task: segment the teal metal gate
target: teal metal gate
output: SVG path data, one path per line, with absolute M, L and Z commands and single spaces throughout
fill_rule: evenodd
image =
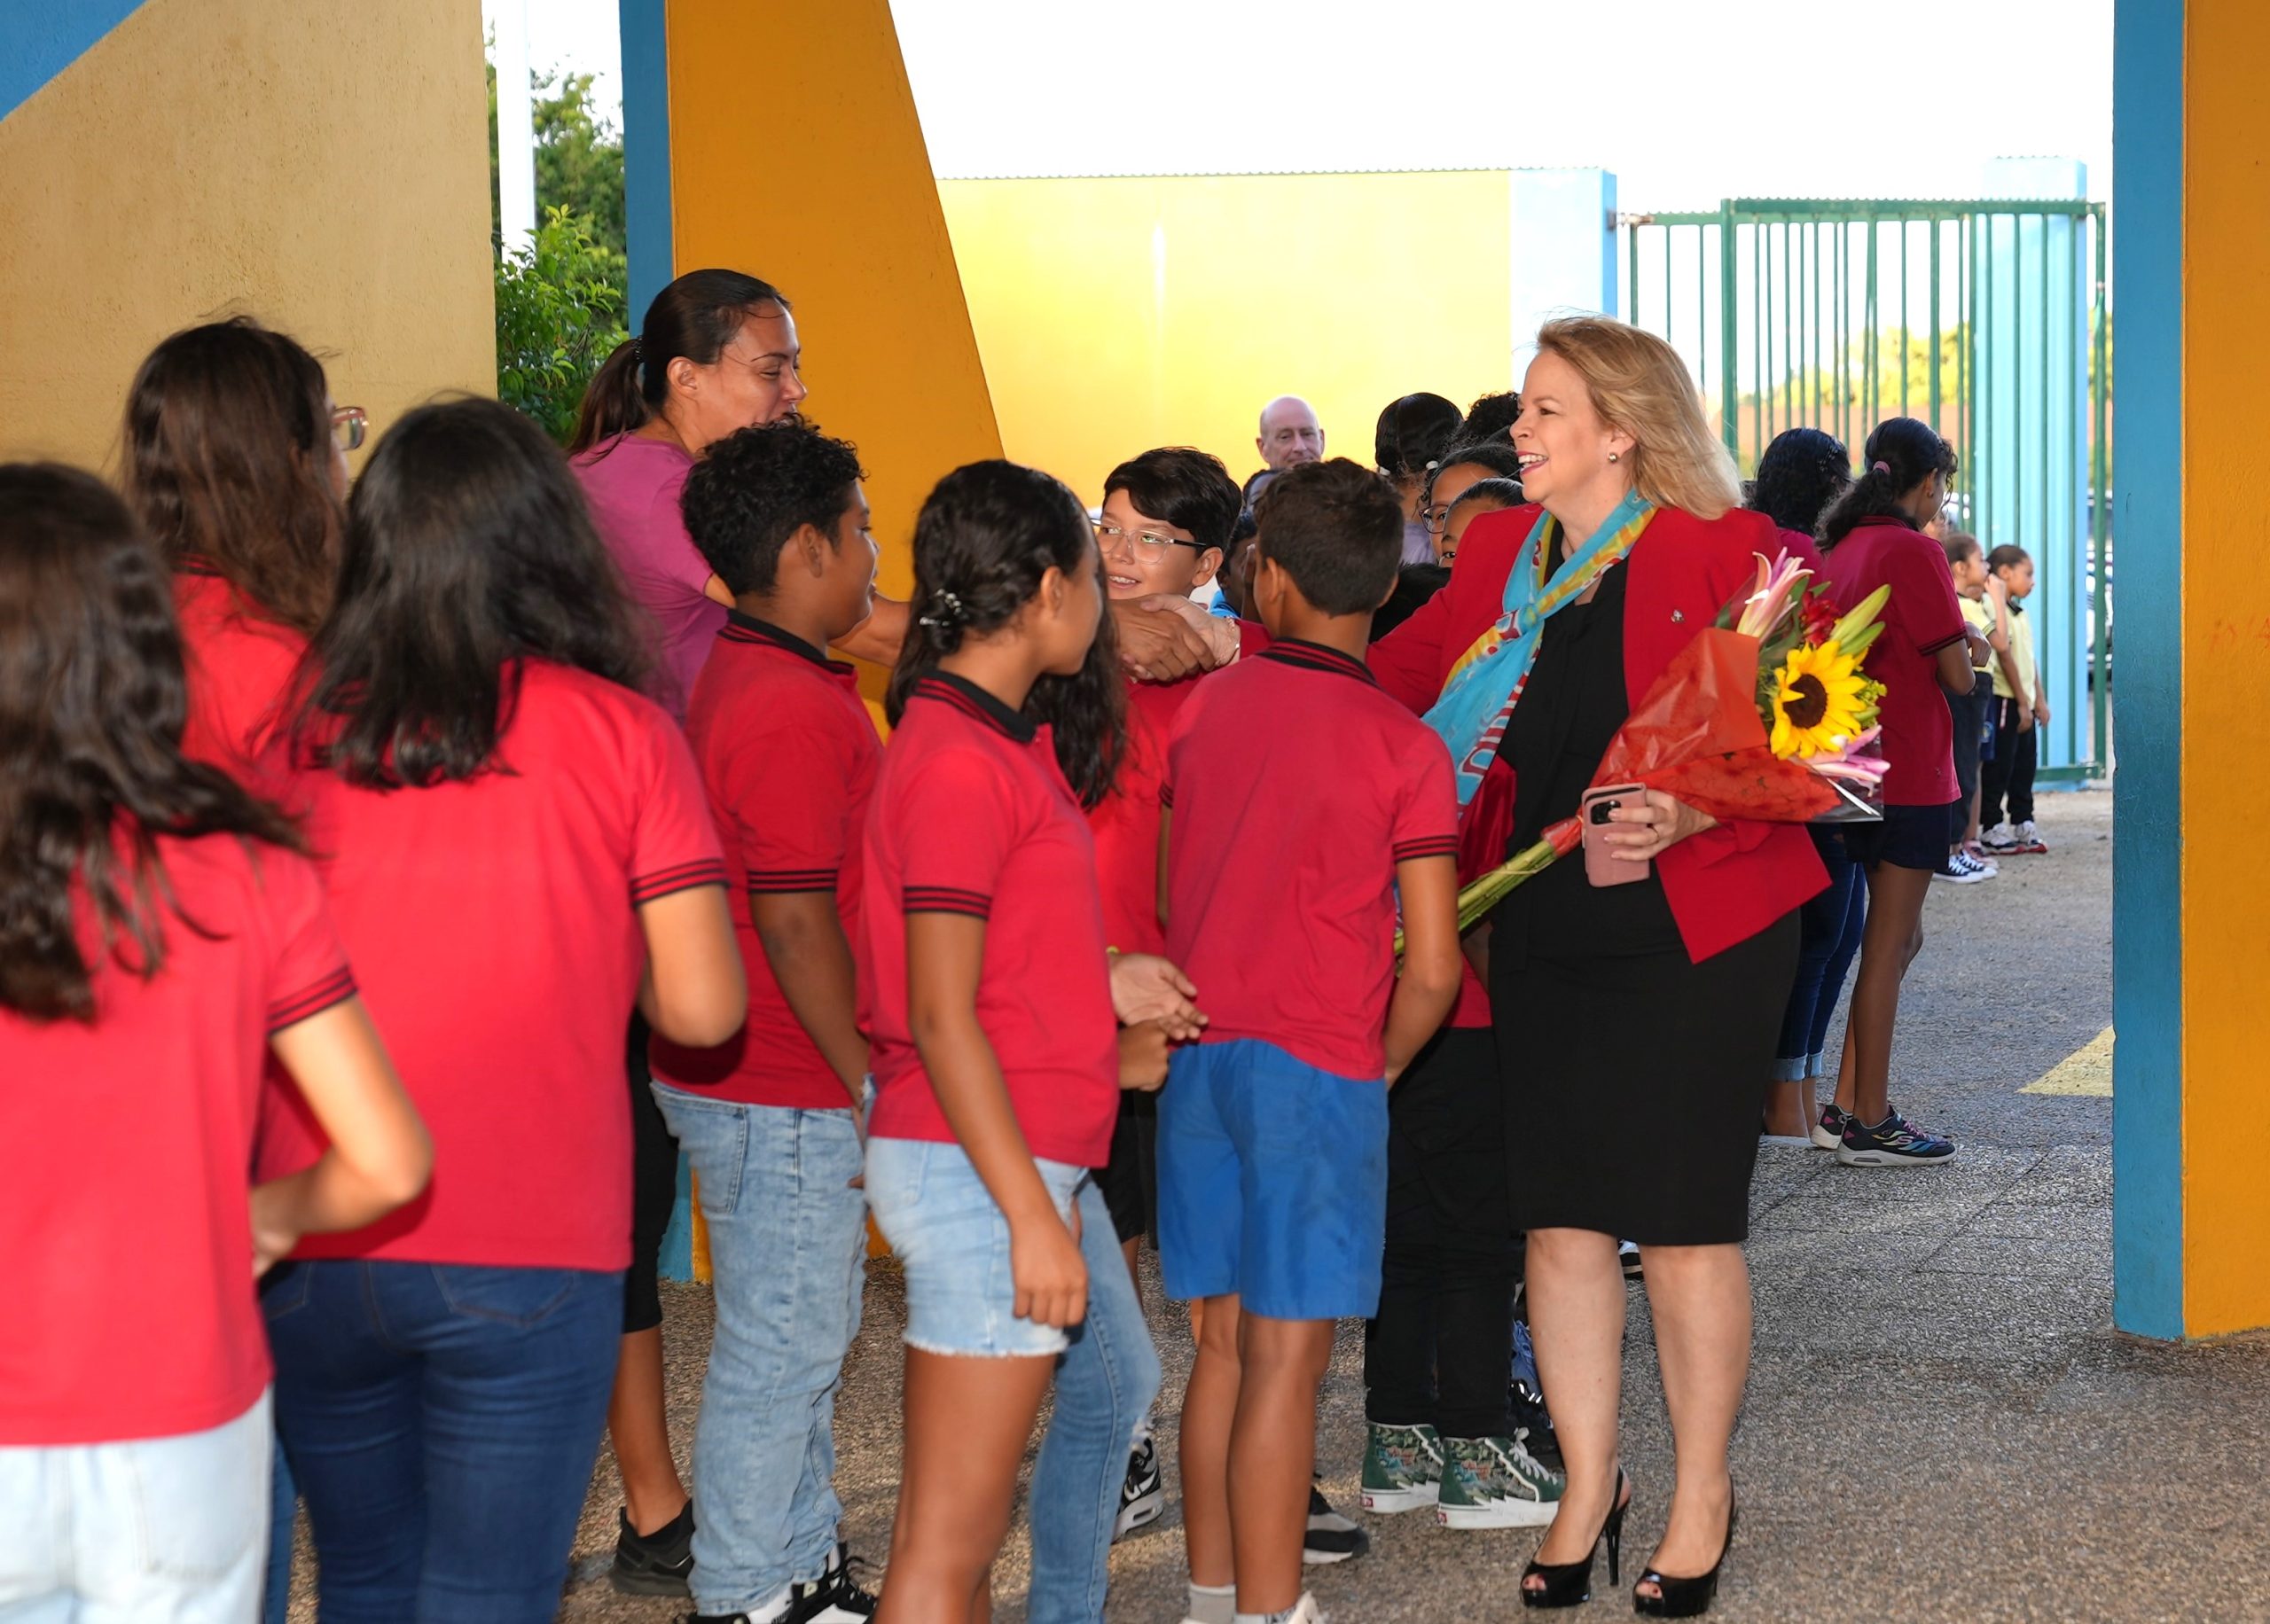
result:
M 1939 201 L 1734 199 L 1710 212 L 1621 215 L 1624 318 L 1663 335 L 1687 356 L 1745 476 L 1773 436 L 1791 426 L 1818 426 L 1839 436 L 1857 459 L 1872 426 L 1891 415 L 1922 418 L 1955 447 L 1961 464 L 1948 519 L 1985 546 L 2023 545 L 2036 561 L 2035 638 L 2054 715 L 2043 740 L 2044 781 L 2074 783 L 2110 770 L 2112 538 L 2109 530 L 2110 341 L 2106 301 L 2106 233 L 2102 204 L 2051 199 Z

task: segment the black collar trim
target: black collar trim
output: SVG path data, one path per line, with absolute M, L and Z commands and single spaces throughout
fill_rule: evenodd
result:
M 1274 660 L 1308 669 L 1328 672 L 1358 679 L 1375 687 L 1377 683 L 1366 664 L 1336 649 L 1298 639 L 1280 639 L 1255 658 Z
M 930 699 L 950 705 L 1021 744 L 1029 744 L 1037 738 L 1039 722 L 1003 703 L 998 698 L 957 674 L 935 670 L 918 679 L 913 696 Z
M 749 615 L 736 608 L 727 609 L 727 624 L 719 633 L 721 639 L 742 643 L 767 644 L 796 655 L 831 671 L 857 671 L 849 662 L 833 660 L 820 649 L 771 623 Z

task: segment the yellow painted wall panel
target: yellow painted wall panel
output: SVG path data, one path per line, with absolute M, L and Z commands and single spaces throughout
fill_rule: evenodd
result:
M 812 394 L 805 410 L 826 429 L 859 444 L 883 558 L 882 587 L 902 595 L 912 585 L 911 535 L 918 506 L 939 477 L 966 462 L 1001 455 L 1000 441 L 912 99 L 886 0 L 669 0 L 668 24 L 674 257 L 679 273 L 709 265 L 735 268 L 775 283 L 793 300 Z
M 2270 55 L 2270 13 L 2255 0 L 2188 0 L 2186 13 L 2184 403 L 2184 747 L 2181 802 L 2191 831 L 2183 855 L 2185 1324 L 2189 1335 L 2208 1336 L 2270 1324 L 2270 1214 L 2257 1159 L 2233 1128 L 2258 1111 L 2262 1081 L 2260 992 L 2270 956 L 2270 845 L 2209 832 L 2243 826 L 2247 812 L 2270 804 L 2270 763 L 2260 749 L 2270 693 L 2270 513 L 2260 495 L 2270 478 L 2270 430 L 2260 392 L 2259 345 L 2245 341 L 2270 304 L 2270 216 L 2261 207 L 2270 121 L 2259 79 Z
M 1429 173 L 945 180 L 939 185 L 1008 454 L 1057 472 L 1092 504 L 1115 463 L 1155 444 L 1194 444 L 1221 456 L 1239 480 L 1261 465 L 1254 444 L 1258 410 L 1278 394 L 1303 394 L 1317 407 L 1330 451 L 1369 463 L 1374 419 L 1392 398 L 1426 389 L 1465 404 L 1479 394 L 1511 386 L 1508 179 L 1504 170 Z
M 113 459 L 125 392 L 137 361 L 170 330 L 241 311 L 289 331 L 325 358 L 337 400 L 364 405 L 380 430 L 407 406 L 444 387 L 494 393 L 495 350 L 480 0 L 387 0 L 382 4 L 316 6 L 292 0 L 148 0 L 0 126 L 0 457 L 47 455 L 93 466 Z

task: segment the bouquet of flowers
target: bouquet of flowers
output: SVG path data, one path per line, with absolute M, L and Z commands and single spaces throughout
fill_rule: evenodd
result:
M 1638 784 L 1663 792 L 1716 818 L 1793 822 L 1879 816 L 1872 802 L 1887 765 L 1875 750 L 1882 687 L 1861 674 L 1861 661 L 1883 629 L 1879 617 L 1889 594 L 1883 588 L 1844 613 L 1786 551 L 1770 563 L 1758 554 L 1756 581 L 1682 650 L 1639 703 L 1609 746 L 1592 785 Z M 1481 920 L 1509 892 L 1578 847 L 1581 824 L 1572 816 L 1549 826 L 1537 842 L 1460 888 L 1459 920 L 1461 932 Z

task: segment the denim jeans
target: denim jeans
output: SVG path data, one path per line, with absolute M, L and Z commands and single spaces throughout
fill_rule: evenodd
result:
M 1774 1081 L 1795 1081 L 1821 1074 L 1825 1040 L 1848 972 L 1859 947 L 1866 919 L 1867 891 L 1864 878 L 1836 832 L 1816 829 L 1811 832 L 1829 878 L 1829 886 L 1801 907 L 1798 965 L 1776 1053 Z
M 621 1272 L 355 1261 L 298 1261 L 262 1295 L 277 1372 L 277 1426 L 311 1521 L 324 1624 L 547 1624 L 556 1614 L 605 1420 L 621 1339 L 622 1278 Z
M 270 1403 L 265 1394 L 240 1416 L 215 1428 L 175 1436 L 76 1446 L 0 1448 L 0 1617 L 18 1624 L 165 1620 L 171 1624 L 253 1624 L 259 1615 L 268 1541 Z
M 864 1152 L 849 1110 L 809 1110 L 739 1104 L 660 1085 L 654 1098 L 695 1170 L 713 1272 L 716 1320 L 694 1441 L 693 1491 L 696 1510 L 692 1589 L 699 1612 L 717 1616 L 761 1612 L 791 1583 L 820 1579 L 835 1546 L 841 1508 L 834 1488 L 833 1409 L 844 1357 L 860 1322 L 866 1198 L 850 1182 L 861 1175 Z
M 261 1614 L 262 1624 L 289 1624 L 289 1591 L 297 1509 L 297 1488 L 278 1441 L 271 1444 L 270 1534 Z
M 1039 1453 L 1031 1488 L 1032 1581 L 1026 1615 L 1029 1624 L 1095 1624 L 1102 1619 L 1108 1577 L 1108 1558 L 1134 1428 L 1155 1398 L 1162 1372 L 1102 1193 L 1091 1180 L 1078 1193 L 1082 1252 L 1090 1281 L 1086 1315 L 1057 1362 L 1053 1412 Z

